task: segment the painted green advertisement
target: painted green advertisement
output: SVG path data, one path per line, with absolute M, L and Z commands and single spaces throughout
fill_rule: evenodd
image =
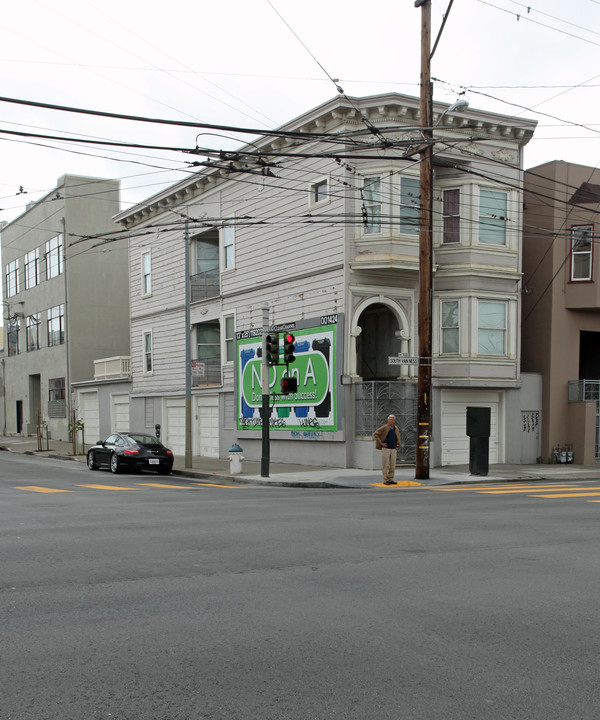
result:
M 273 328 L 273 332 L 292 332 L 295 337 L 295 361 L 287 366 L 283 363 L 269 367 L 269 382 L 270 428 L 276 430 L 306 430 L 337 431 L 337 409 L 335 380 L 337 325 L 329 324 L 317 327 L 299 329 L 292 324 Z M 260 355 L 262 340 L 262 330 L 237 333 L 237 390 L 236 394 L 237 426 L 239 430 L 259 429 L 262 424 L 261 411 L 263 390 L 262 385 L 262 361 Z M 281 380 L 287 375 L 297 380 L 297 391 L 287 394 L 281 394 Z

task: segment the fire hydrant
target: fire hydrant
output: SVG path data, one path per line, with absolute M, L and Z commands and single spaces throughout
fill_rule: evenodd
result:
M 244 458 L 242 454 L 243 450 L 236 442 L 229 448 L 230 472 L 233 475 L 242 473 L 242 461 Z

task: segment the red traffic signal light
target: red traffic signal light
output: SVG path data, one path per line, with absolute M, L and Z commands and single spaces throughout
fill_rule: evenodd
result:
M 297 377 L 284 376 L 281 380 L 281 393 L 285 395 L 295 392 L 297 392 Z
M 296 359 L 294 354 L 295 350 L 295 336 L 291 333 L 286 333 L 284 337 L 284 361 L 286 364 L 293 363 Z

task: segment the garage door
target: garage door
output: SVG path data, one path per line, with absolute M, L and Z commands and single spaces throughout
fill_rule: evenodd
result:
M 218 396 L 205 396 L 197 398 L 196 411 L 197 422 L 194 446 L 194 453 L 206 457 L 219 457 L 219 401 Z
M 127 432 L 130 430 L 129 421 L 129 395 L 125 394 L 113 394 L 111 397 L 111 432 Z
M 499 440 L 499 425 L 500 393 L 493 392 L 463 391 L 457 394 L 450 391 L 442 391 L 442 465 L 469 465 L 469 439 L 466 433 L 466 407 L 490 407 L 490 419 L 491 423 L 489 443 L 489 464 L 496 464 L 502 455 Z
M 185 456 L 185 399 L 174 398 L 165 400 L 165 408 L 163 428 L 163 437 L 161 438 L 165 445 L 171 449 L 175 455 Z
M 98 395 L 97 391 L 78 391 L 78 417 L 84 424 L 84 428 L 86 444 L 90 444 L 95 443 L 100 438 L 99 417 L 99 410 Z

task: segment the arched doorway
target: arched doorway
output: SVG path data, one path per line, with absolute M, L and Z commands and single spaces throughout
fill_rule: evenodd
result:
M 398 378 L 398 368 L 388 364 L 388 357 L 398 355 L 400 349 L 399 326 L 396 316 L 388 306 L 380 303 L 375 303 L 365 308 L 360 315 L 358 323 L 361 331 L 356 340 L 357 358 L 357 374 L 362 377 L 364 381 L 383 380 L 392 380 Z

